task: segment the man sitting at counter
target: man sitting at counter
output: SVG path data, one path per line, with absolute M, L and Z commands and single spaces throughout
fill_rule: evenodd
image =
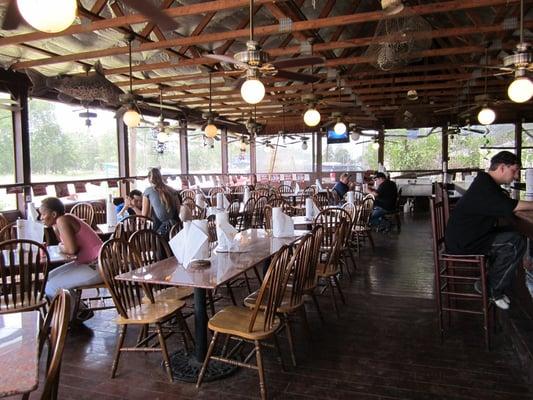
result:
M 370 226 L 379 226 L 382 220 L 384 215 L 395 210 L 397 201 L 398 191 L 396 183 L 387 178 L 384 172 L 377 172 L 374 178 L 374 188 L 369 188 L 367 191 L 375 196 L 374 206 L 370 220 Z
M 446 250 L 452 254 L 463 254 L 467 255 L 482 254 L 487 256 L 489 277 L 488 282 L 491 299 L 497 307 L 508 310 L 510 302 L 509 298 L 506 294 L 511 285 L 515 270 L 522 262 L 526 247 L 526 239 L 511 227 L 497 227 L 498 218 L 512 217 L 515 211 L 533 210 L 533 202 L 511 199 L 506 191 L 499 185 L 508 184 L 519 177 L 520 167 L 517 156 L 509 151 L 502 151 L 492 157 L 488 172 L 479 172 L 469 188 L 458 202 L 452 212 L 448 221 L 445 237 Z M 481 281 L 477 281 L 474 285 L 475 290 L 481 294 Z

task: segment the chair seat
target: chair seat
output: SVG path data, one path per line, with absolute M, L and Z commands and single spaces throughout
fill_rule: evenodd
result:
M 74 288 L 72 289 L 75 290 L 79 290 L 98 289 L 105 289 L 106 287 L 104 283 L 100 283 L 84 285 L 81 285 Z
M 303 297 L 300 303 L 295 305 L 291 305 L 291 288 L 287 284 L 287 288 L 284 294 L 284 296 L 279 307 L 278 306 L 277 312 L 287 314 L 291 313 L 303 305 Z M 249 295 L 244 299 L 244 305 L 248 308 L 252 309 L 255 305 L 259 291 L 255 291 Z
M 0 299 L 0 314 L 4 314 L 16 312 L 21 312 L 33 310 L 43 307 L 47 304 L 46 298 L 39 299 L 35 300 L 36 299 L 30 299 L 30 302 L 26 299 L 23 304 L 19 297 L 14 305 L 11 301 L 13 299 L 10 297 L 9 307 L 7 307 L 5 300 L 2 296 Z
M 169 288 L 158 291 L 154 293 L 154 301 L 165 301 L 182 300 L 189 297 L 193 294 L 193 289 L 189 287 L 167 287 Z M 143 303 L 148 303 L 151 301 L 146 297 L 143 298 Z
M 230 306 L 220 311 L 209 320 L 208 326 L 211 330 L 225 334 L 234 335 L 251 340 L 260 340 L 270 336 L 280 327 L 280 320 L 276 316 L 272 329 L 267 331 L 263 330 L 264 321 L 264 317 L 263 313 L 259 312 L 256 319 L 253 331 L 248 333 L 249 324 L 254 310 L 242 307 Z
M 121 325 L 128 324 L 149 324 L 163 322 L 173 316 L 173 314 L 185 306 L 185 302 L 180 300 L 169 300 L 167 301 L 159 301 L 155 303 L 148 303 L 126 310 L 130 318 L 125 318 L 119 315 L 114 322 Z
M 316 275 L 319 277 L 328 277 L 336 275 L 341 272 L 340 271 L 337 267 L 333 270 L 328 270 L 327 267 L 327 263 L 318 263 L 316 271 Z

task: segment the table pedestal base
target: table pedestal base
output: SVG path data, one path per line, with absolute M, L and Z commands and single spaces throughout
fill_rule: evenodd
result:
M 196 383 L 203 363 L 197 361 L 193 354 L 189 355 L 182 348 L 176 352 L 170 355 L 170 363 L 174 379 L 177 380 L 187 382 Z M 232 365 L 212 360 L 209 363 L 203 382 L 211 381 L 223 378 L 232 374 L 239 368 Z

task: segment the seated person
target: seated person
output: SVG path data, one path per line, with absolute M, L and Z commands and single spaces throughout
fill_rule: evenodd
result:
M 508 194 L 500 185 L 510 183 L 514 180 L 519 178 L 520 166 L 516 155 L 507 151 L 502 151 L 492 157 L 488 172 L 479 172 L 469 188 L 457 203 L 450 216 L 447 224 L 445 237 L 446 251 L 452 254 L 481 254 L 486 255 L 488 264 L 488 284 L 491 297 L 496 306 L 502 309 L 509 309 L 510 300 L 506 294 L 511 285 L 515 270 L 522 262 L 526 249 L 526 241 L 524 237 L 510 227 L 497 227 L 498 218 L 513 216 L 514 211 L 533 210 L 533 202 L 511 199 Z M 474 289 L 481 294 L 481 281 L 474 283 Z
M 333 189 L 338 195 L 341 200 L 343 199 L 345 195 L 350 189 L 349 181 L 350 175 L 347 173 L 342 173 L 340 177 L 338 182 L 334 185 Z
M 79 286 L 102 283 L 102 279 L 97 269 L 97 260 L 102 242 L 94 230 L 88 224 L 72 214 L 66 214 L 63 203 L 57 198 L 50 197 L 43 200 L 39 209 L 42 222 L 47 226 L 53 228 L 56 235 L 60 242 L 59 247 L 61 252 L 70 255 L 75 255 L 76 259 L 50 271 L 46 285 L 45 292 L 50 300 L 54 297 L 58 289 L 65 289 L 70 290 Z M 77 305 L 76 297 L 72 292 L 73 300 L 71 304 L 71 320 L 76 318 L 82 321 L 92 317 L 92 311 L 82 308 L 76 317 L 72 315 Z
M 118 223 L 123 220 L 127 217 L 133 215 L 141 215 L 142 211 L 142 192 L 135 189 L 130 191 L 130 192 L 125 199 L 125 201 L 116 206 L 117 218 Z
M 370 220 L 370 226 L 378 226 L 382 220 L 384 215 L 395 210 L 397 201 L 398 192 L 396 184 L 392 181 L 382 172 L 378 172 L 375 176 L 374 181 L 374 188 L 369 188 L 367 192 L 373 194 L 375 198 L 373 211 Z

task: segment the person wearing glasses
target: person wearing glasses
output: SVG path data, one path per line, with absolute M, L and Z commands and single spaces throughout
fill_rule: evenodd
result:
M 392 181 L 382 172 L 377 172 L 374 178 L 374 188 L 368 188 L 368 193 L 374 195 L 375 200 L 370 222 L 370 226 L 379 227 L 383 221 L 383 216 L 386 214 L 394 211 L 396 207 L 397 201 L 398 191 L 396 183 Z

